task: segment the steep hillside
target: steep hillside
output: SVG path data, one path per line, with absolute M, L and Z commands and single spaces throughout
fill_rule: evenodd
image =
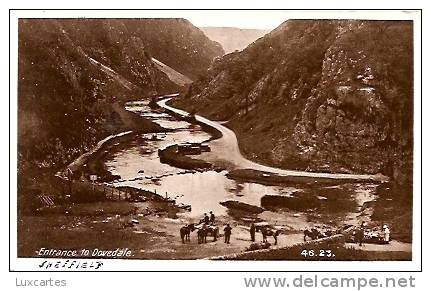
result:
M 21 19 L 19 25 L 18 133 L 19 160 L 33 163 L 39 167 L 60 167 L 91 147 L 99 140 L 113 133 L 133 128 L 146 131 L 160 130 L 158 126 L 142 119 L 136 120 L 134 124 L 125 123 L 115 103 L 120 104 L 126 100 L 149 97 L 153 95 L 177 92 L 179 88 L 152 60 L 153 56 L 167 64 L 191 75 L 198 75 L 205 72 L 214 57 L 223 53 L 219 45 L 206 38 L 200 30 L 184 20 L 175 19 Z
M 259 38 L 270 32 L 270 30 L 248 29 L 244 29 L 233 27 L 199 27 L 205 34 L 209 38 L 221 44 L 226 54 L 232 52 L 236 50 L 242 50 Z
M 121 21 L 133 34 L 142 38 L 146 50 L 153 57 L 181 73 L 194 80 L 205 73 L 215 58 L 223 55 L 224 51 L 220 44 L 211 40 L 198 28 L 185 19 L 122 19 Z
M 359 173 L 374 173 L 381 172 L 397 178 L 400 182 L 411 178 L 411 165 L 413 137 L 413 92 L 412 23 L 399 21 L 332 21 L 290 20 L 240 52 L 229 54 L 214 63 L 207 75 L 194 83 L 182 101 L 178 100 L 175 105 L 200 113 L 214 119 L 229 120 L 228 125 L 238 134 L 241 150 L 250 158 L 265 163 L 282 167 L 326 171 L 339 171 Z
M 152 58 L 152 60 L 156 65 L 160 71 L 164 72 L 172 82 L 182 87 L 192 83 L 193 81 L 189 78 L 163 63 L 158 60 L 154 58 Z

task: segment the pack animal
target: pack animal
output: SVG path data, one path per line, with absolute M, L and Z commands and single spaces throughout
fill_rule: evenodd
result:
M 207 225 L 204 226 L 199 228 L 197 232 L 198 240 L 198 242 L 199 244 L 208 242 L 207 241 L 207 236 L 211 236 L 213 237 L 213 241 L 216 241 L 219 233 L 219 228 L 216 226 L 205 226 Z
M 280 235 L 280 230 L 276 230 L 267 228 L 262 228 L 261 230 L 263 238 L 263 242 L 265 243 L 267 242 L 267 238 L 268 236 L 272 236 L 274 239 L 274 244 L 277 245 L 277 240 L 279 233 Z
M 194 224 L 189 224 L 180 228 L 180 235 L 182 242 L 182 243 L 189 242 L 190 240 L 190 233 L 194 231 L 195 229 L 195 228 Z

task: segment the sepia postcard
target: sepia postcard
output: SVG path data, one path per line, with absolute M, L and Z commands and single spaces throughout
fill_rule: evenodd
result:
M 16 11 L 11 14 L 11 100 L 13 144 L 11 159 L 11 262 L 13 270 L 60 271 L 155 270 L 346 270 L 345 261 L 352 261 L 347 270 L 382 270 L 381 262 L 391 262 L 384 270 L 412 270 L 421 265 L 421 87 L 421 11 L 265 10 L 144 10 L 127 13 L 123 11 L 34 11 Z

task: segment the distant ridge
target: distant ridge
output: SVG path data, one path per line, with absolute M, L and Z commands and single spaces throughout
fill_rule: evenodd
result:
M 250 29 L 245 29 L 233 27 L 199 27 L 205 34 L 208 38 L 221 44 L 226 54 L 232 52 L 236 50 L 242 50 L 259 38 L 270 32 L 270 30 Z

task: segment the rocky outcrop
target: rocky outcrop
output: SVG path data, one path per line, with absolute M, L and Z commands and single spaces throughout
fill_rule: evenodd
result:
M 411 180 L 413 132 L 413 94 L 412 23 L 408 21 L 304 20 L 292 20 L 286 22 L 242 51 L 230 54 L 214 62 L 207 75 L 194 83 L 182 100 L 177 101 L 175 105 L 200 113 L 214 119 L 229 120 L 228 124 L 238 136 L 241 149 L 249 158 L 272 165 L 288 168 L 334 172 L 367 173 L 383 173 L 402 181 Z

